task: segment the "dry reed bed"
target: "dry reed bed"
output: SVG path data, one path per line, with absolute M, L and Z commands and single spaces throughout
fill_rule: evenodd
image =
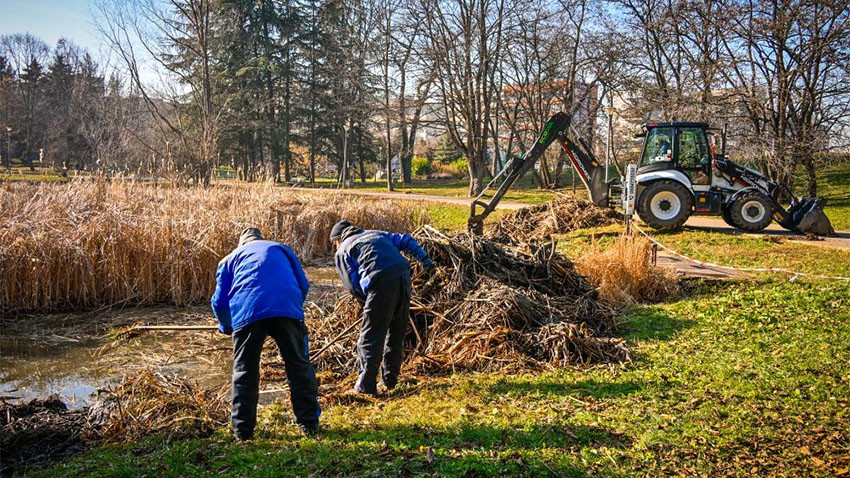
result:
M 413 203 L 366 199 L 336 194 L 310 194 L 282 191 L 269 185 L 253 185 L 207 188 L 183 188 L 98 180 L 73 182 L 66 184 L 0 184 L 0 294 L 0 311 L 40 311 L 110 305 L 167 303 L 183 305 L 207 300 L 214 289 L 214 273 L 217 262 L 235 246 L 241 229 L 250 225 L 257 226 L 270 238 L 290 245 L 303 261 L 328 257 L 332 252 L 327 236 L 334 222 L 344 217 L 364 227 L 408 232 L 426 218 L 426 211 Z

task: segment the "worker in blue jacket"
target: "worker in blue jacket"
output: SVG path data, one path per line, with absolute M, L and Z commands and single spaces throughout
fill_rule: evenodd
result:
M 220 261 L 216 274 L 216 289 L 210 301 L 221 332 L 232 336 L 234 348 L 232 383 L 232 428 L 238 441 L 251 440 L 254 432 L 259 394 L 260 358 L 263 345 L 267 336 L 271 336 L 277 344 L 284 361 L 293 410 L 299 427 L 307 434 L 314 434 L 318 429 L 321 410 L 317 399 L 318 381 L 309 359 L 308 336 L 304 321 L 303 303 L 308 293 L 309 284 L 300 263 L 291 249 L 279 243 L 264 240 L 258 228 L 247 228 L 241 234 L 238 248 Z
M 341 221 L 333 226 L 330 238 L 338 250 L 335 255 L 335 266 L 345 288 L 363 303 L 362 323 L 357 346 L 357 367 L 359 376 L 354 388 L 354 392 L 377 395 L 377 376 L 383 358 L 382 380 L 387 389 L 393 389 L 397 383 L 403 357 L 402 348 L 408 321 L 411 289 L 410 264 L 400 252 L 406 252 L 420 261 L 429 273 L 435 268 L 428 255 L 410 235 L 371 230 L 365 231 L 345 221 Z

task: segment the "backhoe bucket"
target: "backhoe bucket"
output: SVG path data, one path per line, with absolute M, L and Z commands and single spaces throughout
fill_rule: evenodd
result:
M 819 236 L 828 236 L 836 234 L 830 221 L 823 211 L 826 201 L 824 198 L 803 198 L 789 209 L 793 228 L 803 233 L 812 234 Z

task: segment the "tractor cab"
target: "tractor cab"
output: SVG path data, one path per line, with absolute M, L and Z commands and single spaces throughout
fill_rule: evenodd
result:
M 651 123 L 646 125 L 645 140 L 639 163 L 638 175 L 669 170 L 680 172 L 692 186 L 707 186 L 694 189 L 708 189 L 711 183 L 713 153 L 709 143 L 707 131 L 710 126 L 706 123 L 682 122 L 674 123 Z

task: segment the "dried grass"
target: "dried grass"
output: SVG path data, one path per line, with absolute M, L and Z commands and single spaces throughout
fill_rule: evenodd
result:
M 598 290 L 602 299 L 617 307 L 643 302 L 658 302 L 676 296 L 680 293 L 680 286 L 675 271 L 669 267 L 653 265 L 651 260 L 652 244 L 645 238 L 632 235 L 621 235 L 613 244 L 602 247 L 595 243 L 591 251 L 583 255 L 576 263 L 577 270 L 586 277 Z
M 90 434 L 99 441 L 116 442 L 132 440 L 152 433 L 168 432 L 170 436 L 191 436 L 207 434 L 227 424 L 229 415 L 229 385 L 224 385 L 217 390 L 203 390 L 184 378 L 165 376 L 145 369 L 135 377 L 129 377 L 114 387 L 101 391 L 101 399 L 89 409 Z
M 332 252 L 327 236 L 333 223 L 344 217 L 364 227 L 408 232 L 427 218 L 426 211 L 417 205 L 383 200 L 371 200 L 336 194 L 306 194 L 279 190 L 269 185 L 251 185 L 209 188 L 184 188 L 138 184 L 120 181 L 95 180 L 56 184 L 0 184 L 0 293 L 0 311 L 41 311 L 123 304 L 150 304 L 165 303 L 184 305 L 207 300 L 214 289 L 214 272 L 218 261 L 236 246 L 241 229 L 250 225 L 258 226 L 268 238 L 289 244 L 303 261 L 329 257 Z

